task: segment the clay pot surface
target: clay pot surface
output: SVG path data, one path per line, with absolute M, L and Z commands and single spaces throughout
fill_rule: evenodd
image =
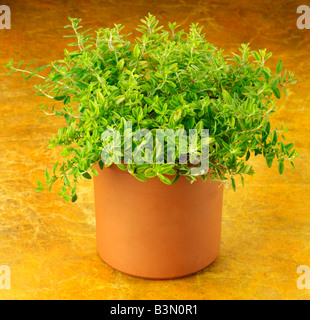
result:
M 200 178 L 192 184 L 183 176 L 172 186 L 166 185 L 156 178 L 149 179 L 145 182 L 141 182 L 127 172 L 114 165 L 101 171 L 97 165 L 98 176 L 94 177 L 96 218 L 96 231 L 98 252 L 103 261 L 119 271 L 135 276 L 152 279 L 169 279 L 181 277 L 194 273 L 204 268 L 214 261 L 220 250 L 223 187 L 219 187 L 219 182 L 204 181 Z

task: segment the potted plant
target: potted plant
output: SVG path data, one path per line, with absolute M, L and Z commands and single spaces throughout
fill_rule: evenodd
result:
M 80 179 L 94 177 L 98 251 L 103 260 L 118 270 L 140 277 L 162 279 L 181 277 L 203 269 L 217 257 L 220 245 L 223 183 L 229 181 L 235 191 L 236 185 L 235 180 L 238 176 L 244 185 L 244 175 L 253 175 L 254 169 L 247 163 L 251 156 L 263 155 L 269 168 L 276 161 L 280 175 L 283 171 L 285 160 L 293 165 L 292 159 L 298 155 L 292 144 L 283 142 L 286 129 L 280 128 L 271 129 L 270 118 L 276 108 L 274 97 L 279 99 L 282 91 L 286 95 L 286 86 L 295 82 L 293 74 L 282 70 L 282 60 L 277 64 L 274 73 L 265 64 L 272 55 L 265 50 L 251 51 L 248 44 L 242 44 L 238 54 L 227 56 L 207 41 L 198 24 L 192 24 L 188 32 L 178 31 L 176 23 L 169 23 L 167 30 L 158 25 L 158 20 L 149 13 L 136 30 L 142 34 L 131 43 L 130 34 L 122 33 L 123 26 L 115 23 L 114 28 L 100 28 L 94 36 L 89 30 L 81 32 L 80 19 L 69 18 L 73 41 L 70 45 L 77 48 L 72 51 L 65 49 L 63 58 L 45 66 L 29 69 L 29 65 L 22 68 L 22 61 L 17 65 L 11 60 L 7 66 L 11 73 L 19 71 L 28 79 L 35 77 L 43 80 L 36 86 L 37 94 L 49 98 L 54 104 L 40 107 L 45 115 L 64 117 L 66 123 L 49 142 L 49 147 L 61 147 L 62 163 L 57 162 L 51 171 L 45 171 L 46 183 L 38 182 L 37 192 L 50 187 L 59 179 L 64 183 L 59 193 L 65 200 L 75 202 L 77 198 L 76 188 Z

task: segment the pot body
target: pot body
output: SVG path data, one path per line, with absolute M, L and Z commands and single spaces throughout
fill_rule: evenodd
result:
M 197 272 L 213 262 L 220 251 L 223 186 L 219 188 L 219 182 L 213 182 L 209 180 L 205 182 L 200 178 L 192 184 L 183 176 L 172 186 L 166 185 L 156 178 L 149 179 L 145 182 L 141 182 L 127 172 L 121 170 L 114 165 L 101 171 L 97 166 L 98 176 L 94 177 L 95 195 L 96 223 L 97 250 L 103 261 L 119 271 L 135 276 L 152 279 L 169 279 L 181 277 Z

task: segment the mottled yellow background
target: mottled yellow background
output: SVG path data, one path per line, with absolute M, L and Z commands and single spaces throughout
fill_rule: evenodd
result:
M 310 265 L 310 211 L 309 178 L 310 135 L 309 128 L 310 78 L 310 30 L 299 30 L 296 26 L 296 8 L 302 4 L 310 5 L 309 1 L 241 1 L 229 0 L 205 1 L 183 0 L 111 1 L 3 0 L 2 4 L 10 5 L 12 13 L 12 30 L 0 30 L 0 234 L 0 265 L 8 265 L 11 269 L 11 290 L 0 290 L 0 299 L 310 299 L 310 290 L 299 290 L 296 285 L 298 275 L 296 271 L 299 265 Z M 49 150 L 45 144 L 63 123 L 61 119 L 49 118 L 40 122 L 41 111 L 36 107 L 47 100 L 33 95 L 35 80 L 23 83 L 21 75 L 16 74 L 6 77 L 6 71 L 3 67 L 11 57 L 16 61 L 37 59 L 38 65 L 60 58 L 68 41 L 61 36 L 69 31 L 63 29 L 68 16 L 83 18 L 84 26 L 94 28 L 111 26 L 115 23 L 125 24 L 127 33 L 131 31 L 148 12 L 154 13 L 164 25 L 169 21 L 176 21 L 186 29 L 191 22 L 198 22 L 203 25 L 208 40 L 227 52 L 236 51 L 240 43 L 251 43 L 252 49 L 267 48 L 275 53 L 270 61 L 272 66 L 281 58 L 284 62 L 284 66 L 295 73 L 298 83 L 288 89 L 288 96 L 280 100 L 277 114 L 273 118 L 272 123 L 282 123 L 289 127 L 288 140 L 293 141 L 301 156 L 296 162 L 296 170 L 287 165 L 282 176 L 277 173 L 277 168 L 268 169 L 264 159 L 254 159 L 255 176 L 247 178 L 244 190 L 238 183 L 236 194 L 230 189 L 225 189 L 223 216 L 222 245 L 219 257 L 212 265 L 195 275 L 177 280 L 163 281 L 153 281 L 134 278 L 114 270 L 101 261 L 96 251 L 93 185 L 88 180 L 80 184 L 78 203 L 66 203 L 54 192 L 35 193 L 36 180 L 44 177 L 44 168 L 51 168 L 58 158 L 58 150 Z

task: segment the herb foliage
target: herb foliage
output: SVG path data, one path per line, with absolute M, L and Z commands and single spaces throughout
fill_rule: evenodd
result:
M 269 168 L 275 161 L 282 175 L 286 159 L 294 166 L 292 159 L 298 155 L 291 142 L 286 144 L 283 127 L 271 129 L 270 117 L 276 109 L 275 98 L 280 99 L 282 93 L 287 94 L 286 86 L 295 83 L 294 75 L 283 68 L 283 64 L 280 59 L 274 74 L 266 64 L 272 54 L 266 50 L 251 51 L 248 44 L 242 44 L 238 54 L 234 53 L 228 56 L 207 41 L 199 24 L 191 24 L 189 32 L 178 30 L 177 23 L 169 23 L 166 31 L 155 17 L 149 14 L 136 29 L 142 34 L 133 43 L 127 38 L 131 35 L 122 33 L 123 26 L 115 24 L 113 28 L 101 28 L 92 34 L 90 30 L 82 31 L 81 19 L 69 18 L 70 24 L 65 27 L 72 31 L 73 42 L 68 45 L 74 50 L 64 49 L 64 57 L 45 66 L 30 68 L 31 63 L 22 68 L 23 61 L 15 65 L 12 59 L 7 66 L 11 73 L 20 71 L 26 80 L 35 77 L 42 81 L 35 86 L 38 95 L 49 98 L 53 103 L 40 106 L 45 115 L 63 117 L 66 123 L 49 142 L 49 147 L 60 147 L 64 160 L 56 164 L 50 172 L 45 171 L 46 183 L 38 182 L 37 192 L 51 187 L 58 178 L 64 182 L 60 194 L 66 201 L 77 201 L 76 186 L 81 178 L 89 179 L 98 173 L 93 167 L 97 162 L 101 167 L 110 165 L 114 162 L 103 164 L 100 155 L 105 143 L 100 137 L 106 129 L 116 129 L 124 133 L 124 121 L 131 121 L 135 130 L 146 128 L 153 132 L 157 129 L 187 130 L 194 129 L 209 129 L 209 173 L 202 177 L 222 181 L 230 180 L 234 189 L 237 175 L 244 185 L 244 174 L 253 175 L 254 171 L 248 161 L 251 156 L 263 155 Z M 176 149 L 176 164 L 118 164 L 120 169 L 127 170 L 142 182 L 149 178 L 157 177 L 167 184 L 174 184 L 184 174 L 192 183 L 198 178 L 190 175 L 190 163 L 178 164 L 178 149 Z M 48 69 L 48 75 L 42 76 L 43 69 Z M 133 149 L 142 142 L 135 141 Z M 117 156 L 123 156 L 123 151 Z

